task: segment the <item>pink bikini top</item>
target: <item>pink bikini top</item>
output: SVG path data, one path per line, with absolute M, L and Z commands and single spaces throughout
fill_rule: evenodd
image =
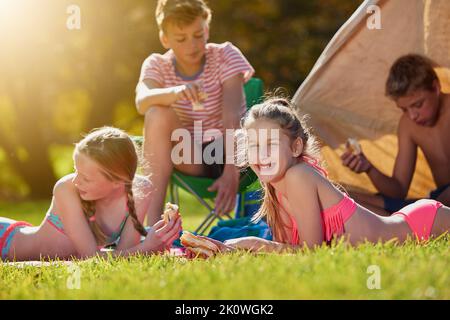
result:
M 336 204 L 326 209 L 321 212 L 322 220 L 322 224 L 324 232 L 324 239 L 328 242 L 332 240 L 333 236 L 339 236 L 345 233 L 344 224 L 352 215 L 355 211 L 356 207 L 355 201 L 346 194 L 344 194 L 343 198 Z M 281 207 L 287 212 L 291 222 L 291 245 L 300 245 L 300 239 L 296 222 L 294 218 L 285 208 L 282 204 L 282 198 L 279 192 L 277 196 Z M 326 177 L 328 176 L 327 172 L 319 166 L 317 160 L 305 156 L 302 157 L 304 161 L 313 167 Z

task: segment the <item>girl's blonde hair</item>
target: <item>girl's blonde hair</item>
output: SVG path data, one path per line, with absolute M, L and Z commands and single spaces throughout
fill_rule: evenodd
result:
M 279 125 L 284 133 L 290 138 L 291 142 L 298 138 L 302 139 L 303 145 L 303 153 L 298 156 L 318 164 L 321 162 L 320 151 L 316 139 L 311 133 L 309 128 L 305 124 L 305 116 L 300 116 L 293 105 L 285 98 L 272 97 L 259 104 L 252 107 L 241 121 L 241 128 L 245 131 L 253 123 L 258 120 L 262 119 L 271 121 Z M 288 237 L 285 231 L 284 225 L 278 212 L 280 205 L 274 187 L 269 183 L 261 182 L 264 192 L 263 200 L 260 208 L 254 217 L 254 221 L 258 221 L 265 216 L 268 224 L 272 231 L 275 240 L 281 242 L 288 242 Z M 243 163 L 249 164 L 248 160 Z
M 158 0 L 155 16 L 160 31 L 165 32 L 167 31 L 167 26 L 172 23 L 180 27 L 188 25 L 194 22 L 199 17 L 205 19 L 208 25 L 210 24 L 212 13 L 205 1 L 201 0 Z
M 141 235 L 146 236 L 147 232 L 137 217 L 134 200 L 133 187 L 140 182 L 135 181 L 135 176 L 140 160 L 138 154 L 138 148 L 128 134 L 121 130 L 113 127 L 102 127 L 92 131 L 76 144 L 74 152 L 84 154 L 101 166 L 104 175 L 111 181 L 119 181 L 124 183 L 127 196 L 127 202 L 128 212 L 133 222 L 134 227 Z M 95 201 L 87 201 L 80 198 L 83 210 L 98 243 L 104 243 L 107 237 L 96 222 L 95 219 L 91 219 L 95 214 Z

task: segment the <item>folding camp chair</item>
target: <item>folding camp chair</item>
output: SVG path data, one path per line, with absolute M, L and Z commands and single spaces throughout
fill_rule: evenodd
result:
M 190 193 L 210 212 L 195 231 L 198 234 L 204 234 L 216 218 L 222 220 L 222 217 L 215 213 L 213 201 L 217 193 L 206 190 L 216 181 L 210 178 L 198 177 L 186 175 L 174 169 L 169 182 L 169 198 L 172 203 L 179 204 L 179 187 Z M 263 83 L 261 79 L 255 78 L 251 78 L 244 86 L 244 90 L 246 98 L 247 109 L 260 102 L 263 96 Z M 241 173 L 238 193 L 239 195 L 238 199 L 243 199 L 244 192 L 250 189 L 253 190 L 260 186 L 256 175 L 249 167 L 245 172 Z M 142 137 L 134 137 L 138 143 L 142 143 Z M 228 218 L 232 218 L 229 214 L 225 214 Z M 238 201 L 238 206 L 242 204 Z
M 216 195 L 216 192 L 209 192 L 207 189 L 214 183 L 214 179 L 201 177 L 188 176 L 176 170 L 174 170 L 169 183 L 169 197 L 170 201 L 179 204 L 179 199 L 178 192 L 180 188 L 192 194 L 209 212 L 205 218 L 195 231 L 198 234 L 204 234 L 216 218 L 222 220 L 223 218 L 217 214 L 215 212 L 213 201 Z M 261 79 L 255 78 L 251 78 L 244 86 L 245 95 L 246 97 L 247 109 L 260 102 L 263 96 L 263 83 Z M 244 192 L 250 189 L 254 189 L 259 186 L 256 174 L 249 168 L 241 174 L 238 193 L 241 196 L 237 199 L 243 199 Z M 228 218 L 232 218 L 229 214 L 225 214 Z M 238 207 L 242 202 L 238 202 Z

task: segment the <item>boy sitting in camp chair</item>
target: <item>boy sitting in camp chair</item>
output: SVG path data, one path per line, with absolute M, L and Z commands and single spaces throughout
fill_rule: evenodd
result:
M 158 0 L 156 15 L 161 43 L 168 51 L 164 54 L 152 54 L 143 62 L 140 78 L 136 90 L 136 104 L 138 112 L 145 116 L 143 152 L 145 159 L 148 163 L 153 187 L 147 221 L 149 227 L 158 221 L 161 214 L 167 187 L 174 168 L 187 175 L 217 179 L 214 184 L 210 186 L 209 191 L 218 193 L 215 200 L 215 211 L 218 215 L 227 213 L 233 210 L 239 183 L 239 170 L 234 166 L 233 161 L 224 161 L 234 155 L 226 154 L 224 149 L 217 151 L 224 155 L 222 163 L 205 164 L 194 160 L 193 155 L 203 154 L 208 145 L 223 139 L 225 130 L 239 128 L 239 121 L 246 109 L 246 103 L 243 88 L 244 83 L 252 77 L 254 70 L 239 50 L 229 42 L 221 44 L 208 43 L 211 12 L 203 0 Z M 172 136 L 176 129 L 189 129 L 190 136 L 191 156 L 188 161 L 178 162 L 171 157 L 175 143 Z M 215 130 L 215 135 L 207 135 L 202 132 Z M 181 158 L 186 159 L 185 148 Z M 202 130 L 193 130 L 200 125 Z
M 392 176 L 387 176 L 378 170 L 362 153 L 356 154 L 347 151 L 341 157 L 343 164 L 357 173 L 366 173 L 374 185 L 380 193 L 376 195 L 352 194 L 362 205 L 368 205 L 380 214 L 389 214 L 397 211 L 406 205 L 415 201 L 417 199 L 405 199 L 407 195 L 414 173 L 417 156 L 417 147 L 422 150 L 430 167 L 437 189 L 431 192 L 429 197 L 439 201 L 446 205 L 450 205 L 450 145 L 449 141 L 450 133 L 450 95 L 442 93 L 439 80 L 433 68 L 433 62 L 427 58 L 419 55 L 411 54 L 399 58 L 392 66 L 386 83 L 386 95 L 390 97 L 403 112 L 398 125 L 398 151 Z

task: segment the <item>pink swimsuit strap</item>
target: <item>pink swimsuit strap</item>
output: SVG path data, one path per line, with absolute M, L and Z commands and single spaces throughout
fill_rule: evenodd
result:
M 328 172 L 323 168 L 319 165 L 319 161 L 316 159 L 312 158 L 304 155 L 301 157 L 303 161 L 310 165 L 318 171 L 325 177 L 328 177 Z

